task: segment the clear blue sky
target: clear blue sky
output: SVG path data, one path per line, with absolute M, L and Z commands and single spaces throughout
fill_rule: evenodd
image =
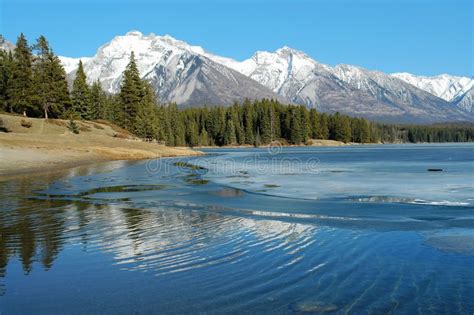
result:
M 257 50 L 274 50 L 285 45 L 304 51 L 318 61 L 332 65 L 346 63 L 389 72 L 405 71 L 423 75 L 446 73 L 457 75 L 473 76 L 473 43 L 474 39 L 473 20 L 473 0 L 366 0 L 362 1 L 336 0 L 285 0 L 270 1 L 260 0 L 202 1 L 192 0 L 158 1 L 90 0 L 86 1 L 70 0 L 0 0 L 0 31 L 8 40 L 15 41 L 18 34 L 23 31 L 31 42 L 42 33 L 47 37 L 57 54 L 74 57 L 93 55 L 98 47 L 117 35 L 135 29 L 147 34 L 153 32 L 159 35 L 168 34 L 189 43 L 202 46 L 211 52 L 241 60 L 249 57 Z

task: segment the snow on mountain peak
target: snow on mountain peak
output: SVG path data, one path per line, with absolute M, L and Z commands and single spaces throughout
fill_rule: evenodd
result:
M 81 58 L 90 83 L 100 78 L 103 88 L 112 93 L 119 91 L 122 73 L 129 61 L 130 52 L 134 51 L 138 68 L 143 77 L 152 82 L 156 87 L 158 93 L 175 100 L 184 95 L 190 96 L 191 91 L 202 85 L 200 80 L 188 75 L 196 75 L 195 69 L 202 69 L 205 78 L 210 79 L 211 72 L 214 79 L 227 82 L 224 89 L 228 90 L 230 86 L 235 86 L 236 76 L 229 68 L 241 73 L 289 100 L 309 106 L 318 106 L 322 107 L 336 104 L 342 111 L 351 104 L 357 104 L 360 113 L 375 116 L 373 106 L 386 107 L 378 113 L 383 116 L 388 109 L 399 114 L 400 108 L 392 109 L 390 104 L 396 103 L 400 107 L 408 106 L 407 111 L 417 112 L 417 107 L 431 102 L 434 107 L 445 106 L 440 98 L 455 104 L 474 86 L 474 80 L 470 78 L 456 77 L 444 74 L 434 77 L 415 76 L 407 73 L 387 74 L 377 71 L 372 71 L 356 66 L 341 64 L 333 67 L 317 62 L 303 52 L 287 46 L 283 46 L 273 52 L 257 50 L 251 58 L 241 61 L 212 54 L 199 46 L 193 46 L 168 35 L 159 36 L 152 33 L 145 35 L 138 31 L 130 31 L 124 35 L 118 36 L 99 48 L 95 56 L 91 58 Z M 70 75 L 76 69 L 79 58 L 69 58 L 61 57 L 66 70 Z M 470 108 L 473 97 L 462 99 L 462 109 Z M 367 108 L 362 110 L 361 104 L 365 104 Z M 248 81 L 246 86 L 252 85 Z
M 128 32 L 124 35 L 129 36 L 143 36 L 143 35 L 140 31 L 134 30 Z
M 395 73 L 391 75 L 441 98 L 447 101 L 451 102 L 461 97 L 469 91 L 474 85 L 474 79 L 466 77 L 462 77 L 445 74 L 430 77 L 428 76 L 418 76 L 406 72 L 402 73 Z

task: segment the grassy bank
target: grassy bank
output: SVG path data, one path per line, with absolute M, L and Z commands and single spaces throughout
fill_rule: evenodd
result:
M 160 157 L 167 157 L 197 155 L 202 153 L 187 148 L 169 147 L 155 143 L 145 142 L 135 137 L 127 131 L 105 121 L 75 121 L 79 134 L 72 133 L 68 120 L 28 118 L 14 115 L 0 114 L 0 179 L 19 174 L 52 171 L 70 167 L 112 160 L 131 160 L 150 159 Z

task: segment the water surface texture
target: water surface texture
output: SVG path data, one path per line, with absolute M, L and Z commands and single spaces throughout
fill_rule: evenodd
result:
M 119 162 L 75 169 L 58 175 L 19 179 L 1 183 L 0 240 L 0 310 L 1 314 L 80 313 L 289 313 L 359 314 L 364 313 L 474 314 L 474 146 L 470 144 L 444 145 L 399 145 L 326 148 L 218 149 L 208 151 L 206 156 L 183 159 L 167 159 L 129 163 Z

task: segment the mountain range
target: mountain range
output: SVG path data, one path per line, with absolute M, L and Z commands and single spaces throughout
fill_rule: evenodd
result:
M 474 80 L 470 78 L 452 76 L 445 74 L 433 77 L 416 76 L 408 73 L 389 74 L 378 71 L 373 71 L 351 65 L 337 65 L 333 67 L 316 61 L 303 52 L 285 46 L 273 52 L 259 51 L 247 60 L 239 61 L 213 54 L 198 46 L 193 46 L 169 36 L 145 35 L 137 31 L 132 31 L 122 36 L 117 36 L 99 48 L 95 56 L 79 58 L 60 57 L 69 79 L 73 80 L 79 59 L 83 62 L 85 71 L 90 82 L 100 80 L 104 89 L 111 94 L 119 91 L 123 72 L 129 60 L 130 52 L 134 51 L 138 67 L 143 78 L 149 81 L 154 88 L 160 101 L 165 102 L 174 102 L 183 106 L 228 105 L 248 99 L 273 98 L 285 103 L 301 104 L 325 112 L 338 112 L 385 122 L 424 123 L 462 121 L 474 121 Z

